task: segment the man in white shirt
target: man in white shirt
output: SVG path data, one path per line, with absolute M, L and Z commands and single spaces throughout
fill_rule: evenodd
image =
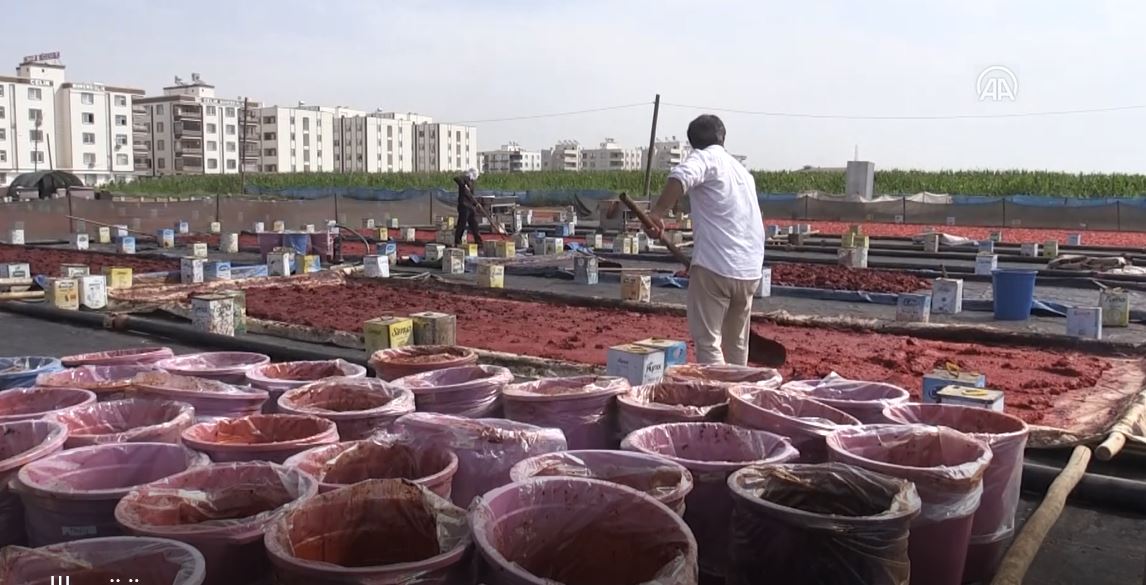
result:
M 701 115 L 689 124 L 687 135 L 693 150 L 681 164 L 673 168 L 660 196 L 649 213 L 656 227 L 650 235 L 657 238 L 663 230 L 663 216 L 686 194 L 690 197 L 693 226 L 694 251 L 689 274 L 687 313 L 690 332 L 696 347 L 697 360 L 701 363 L 746 365 L 752 298 L 761 278 L 765 249 L 765 235 L 753 176 L 724 149 L 725 128 L 721 120 L 713 115 Z

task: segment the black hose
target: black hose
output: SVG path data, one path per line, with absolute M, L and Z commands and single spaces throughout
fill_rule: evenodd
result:
M 1072 502 L 1083 503 L 1108 510 L 1141 514 L 1146 514 L 1146 482 L 1092 473 L 1086 473 L 1072 493 L 1070 498 Z M 1022 478 L 1022 487 L 1024 491 L 1031 491 L 1041 494 L 1046 492 L 1050 485 L 1062 470 L 1056 467 L 1028 460 L 1023 463 Z

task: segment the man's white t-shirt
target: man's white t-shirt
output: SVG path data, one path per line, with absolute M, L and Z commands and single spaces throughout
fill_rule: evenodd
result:
M 765 251 L 765 235 L 753 175 L 721 146 L 714 145 L 705 149 L 692 151 L 684 161 L 671 170 L 669 177 L 680 181 L 691 200 L 690 211 L 693 222 L 694 248 L 692 263 L 724 277 L 741 280 L 757 280 L 761 278 Z

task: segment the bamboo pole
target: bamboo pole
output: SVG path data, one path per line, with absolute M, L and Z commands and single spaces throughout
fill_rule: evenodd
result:
M 23 292 L 0 292 L 0 301 L 19 300 L 26 300 L 43 299 L 46 294 L 42 291 L 27 291 Z
M 75 220 L 79 220 L 99 226 L 103 227 L 107 227 L 115 229 L 123 229 L 128 232 L 150 237 L 154 237 L 154 234 L 150 234 L 148 233 L 110 224 L 100 222 L 76 216 L 68 215 L 65 217 Z
M 1133 404 L 1112 428 L 1109 436 L 1095 449 L 1095 454 L 1100 461 L 1109 461 L 1121 451 L 1126 444 L 1128 434 L 1132 434 L 1133 425 L 1146 413 L 1146 397 L 1140 394 Z

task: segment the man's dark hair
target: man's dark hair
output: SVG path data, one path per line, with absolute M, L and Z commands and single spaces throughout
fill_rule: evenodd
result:
M 724 124 L 718 116 L 706 114 L 697 117 L 688 125 L 687 136 L 690 144 L 694 149 L 701 150 L 713 145 L 724 145 L 726 132 Z

